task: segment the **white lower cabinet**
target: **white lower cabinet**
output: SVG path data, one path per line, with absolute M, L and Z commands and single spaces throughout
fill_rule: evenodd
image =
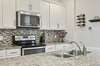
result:
M 6 56 L 7 58 L 14 57 L 21 56 L 21 50 L 19 49 L 8 49 L 10 50 L 6 50 Z
M 56 51 L 64 50 L 63 49 L 63 45 L 56 45 Z
M 66 44 L 59 44 L 57 45 L 52 45 L 46 46 L 45 52 L 49 52 L 58 51 L 68 51 L 69 47 L 71 49 L 70 45 Z
M 6 58 L 6 50 L 0 50 L 0 59 Z
M 49 45 L 51 46 L 46 46 L 45 51 L 46 52 L 51 52 L 56 51 L 55 47 L 57 46 L 53 45 Z
M 20 56 L 21 56 L 21 49 L 2 49 L 4 50 L 0 50 L 0 59 L 7 58 L 15 57 Z

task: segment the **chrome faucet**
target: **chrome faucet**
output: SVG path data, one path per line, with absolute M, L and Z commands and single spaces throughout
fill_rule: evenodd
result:
M 81 40 L 80 42 L 83 46 L 83 52 L 82 50 L 84 57 L 87 53 L 87 49 L 85 45 Z
M 78 48 L 81 54 L 82 52 L 81 47 L 79 45 L 76 41 L 72 41 L 69 43 L 74 44 L 78 47 Z M 75 55 L 77 55 L 77 51 L 75 49 Z
M 72 41 L 69 43 L 74 44 L 78 47 L 79 51 L 82 55 L 86 55 L 86 48 L 84 44 L 80 41 L 80 42 L 82 45 L 83 49 L 82 50 L 80 46 L 76 41 Z M 77 52 L 77 50 L 75 53 L 76 56 Z

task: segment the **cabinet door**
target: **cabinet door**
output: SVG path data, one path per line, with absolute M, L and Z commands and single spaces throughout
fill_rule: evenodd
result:
M 29 11 L 30 7 L 31 9 L 30 0 L 16 0 L 17 10 L 18 12 L 20 10 Z
M 45 2 L 46 1 L 41 1 L 40 5 L 40 9 L 41 21 L 41 29 L 49 29 L 49 19 L 50 21 L 49 16 L 49 3 Z
M 2 28 L 2 0 L 0 0 L 0 28 Z
M 6 58 L 6 51 L 4 50 L 0 50 L 0 59 L 5 58 Z
M 2 1 L 3 5 L 3 28 L 10 29 L 15 29 L 16 27 L 16 19 L 15 21 L 16 16 L 15 5 L 15 0 L 2 0 L 3 2 Z
M 63 45 L 56 45 L 56 51 L 60 51 L 63 50 Z
M 52 52 L 56 51 L 56 46 L 54 45 L 50 45 L 52 46 L 46 46 L 45 51 L 46 52 Z
M 58 12 L 57 14 L 58 10 L 56 9 L 58 9 L 56 4 L 50 4 L 50 29 L 57 29 L 58 19 L 59 21 L 58 16 Z
M 55 4 L 50 4 L 50 28 L 53 29 L 60 30 L 64 30 L 65 26 L 65 8 L 63 6 Z
M 57 10 L 58 9 L 57 15 L 58 14 L 57 16 L 59 17 L 57 19 L 59 20 L 57 21 L 59 25 L 56 27 L 62 30 L 65 30 L 66 28 L 66 22 L 65 24 L 66 20 L 66 15 L 65 8 L 62 6 L 58 6 Z
M 21 50 L 19 49 L 10 49 L 6 50 L 7 55 L 6 53 L 7 56 L 5 57 L 9 58 L 14 57 L 21 56 Z
M 32 12 L 40 12 L 40 0 L 30 0 L 30 7 L 32 7 Z

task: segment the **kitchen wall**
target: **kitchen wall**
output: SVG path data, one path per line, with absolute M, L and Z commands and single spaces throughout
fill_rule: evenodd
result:
M 100 18 L 100 0 L 76 0 L 76 3 L 74 3 L 74 0 L 67 0 L 67 2 L 65 3 L 67 10 L 67 12 L 68 16 L 67 14 L 68 18 L 67 16 L 68 22 L 68 32 L 70 32 L 69 36 L 72 40 L 81 41 L 89 47 L 93 47 L 100 48 L 100 34 L 99 36 L 100 32 L 100 22 L 93 23 L 89 22 L 89 20 L 94 18 L 95 16 L 99 16 Z M 73 19 L 75 18 L 74 15 L 76 16 L 81 14 L 85 14 L 86 16 L 86 26 L 85 27 L 81 27 L 81 28 L 76 26 L 76 20 Z M 76 5 L 76 7 L 73 6 Z
M 91 0 L 93 1 L 89 0 L 77 0 L 76 3 L 76 17 L 78 14 L 82 14 L 82 13 L 86 15 L 86 24 L 87 26 L 83 28 L 77 28 L 77 37 L 78 35 L 77 39 L 83 41 L 86 45 L 87 43 L 87 46 L 91 47 L 95 47 L 100 48 L 100 43 L 99 45 L 100 41 L 100 35 L 99 37 L 100 29 L 100 22 L 96 23 L 98 22 L 94 23 L 89 22 L 89 20 L 94 18 L 95 16 L 99 16 L 100 18 L 100 6 L 99 8 L 100 4 L 100 0 Z M 89 27 L 91 27 L 93 28 L 89 30 Z
M 74 40 L 74 0 L 64 0 L 66 1 L 63 0 L 64 5 L 65 3 L 66 11 L 66 15 L 67 25 L 66 23 L 67 27 L 66 30 L 68 31 L 68 35 L 66 36 L 66 40 L 67 40 L 69 41 Z
M 56 30 L 58 31 L 54 30 L 42 30 L 28 29 L 17 29 L 13 30 L 7 29 L 1 29 L 0 32 L 0 36 L 3 36 L 3 40 L 1 42 L 0 40 L 0 45 L 7 45 L 5 46 L 10 45 L 14 44 L 12 42 L 12 36 L 17 35 L 36 35 L 36 40 L 38 44 L 39 41 L 39 37 L 41 32 L 45 32 L 45 35 L 46 43 L 50 42 L 54 42 L 54 36 L 56 32 L 60 32 L 62 30 Z

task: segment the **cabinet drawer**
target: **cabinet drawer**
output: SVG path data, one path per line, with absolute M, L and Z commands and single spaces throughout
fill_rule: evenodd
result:
M 53 46 L 46 46 L 45 52 L 46 51 L 47 52 L 51 52 L 56 51 L 55 46 L 56 45 L 51 45 Z
M 6 51 L 4 50 L 0 50 L 0 59 L 5 58 L 6 58 Z
M 14 57 L 22 55 L 21 54 L 21 50 L 19 49 L 10 49 L 6 51 L 7 53 L 7 57 Z
M 64 50 L 63 49 L 63 45 L 56 45 L 56 51 Z

